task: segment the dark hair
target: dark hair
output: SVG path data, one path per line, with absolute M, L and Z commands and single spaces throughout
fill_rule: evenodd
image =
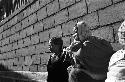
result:
M 61 37 L 54 37 L 50 39 L 53 44 L 63 46 L 63 41 Z

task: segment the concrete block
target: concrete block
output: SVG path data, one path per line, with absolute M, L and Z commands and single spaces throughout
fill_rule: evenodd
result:
M 30 25 L 36 22 L 37 20 L 37 18 L 36 13 L 33 14 L 28 17 L 29 19 L 29 21 L 28 25 Z
M 44 30 L 45 30 L 54 26 L 55 23 L 54 20 L 55 22 L 54 17 L 50 16 L 52 17 L 49 17 L 43 20 Z
M 24 19 L 27 15 L 28 17 L 28 9 L 26 9 L 22 12 L 24 12 Z
M 47 72 L 47 66 L 45 65 L 38 65 L 38 71 L 41 72 Z
M 6 43 L 5 44 L 5 39 L 3 39 L 2 41 L 1 39 L 2 45 L 3 47 Z
M 117 3 L 121 1 L 125 1 L 123 0 L 113 0 L 113 3 Z
M 12 20 L 11 20 L 9 21 L 5 24 L 4 25 L 4 30 L 5 30 L 11 27 L 12 25 L 11 26 Z
M 40 61 L 40 55 L 32 55 L 32 57 L 33 63 L 31 63 L 35 65 L 36 63 L 37 65 L 40 64 L 41 59 Z
M 41 42 L 43 42 L 49 40 L 49 31 L 44 31 L 39 33 L 40 41 Z
M 35 33 L 34 30 L 33 24 L 32 26 L 28 27 L 25 29 L 26 31 L 27 36 L 31 35 Z
M 52 55 L 52 53 L 44 53 L 46 54 L 42 54 L 40 55 L 41 61 L 41 65 L 47 65 L 50 58 L 50 55 Z
M 32 44 L 30 38 L 31 37 L 28 37 L 24 39 L 24 44 L 22 45 L 27 46 L 28 46 Z
M 4 46 L 1 48 L 1 52 L 6 52 L 6 46 Z
M 16 50 L 16 55 L 19 56 L 25 56 L 29 54 L 28 49 L 29 48 L 23 48 Z
M 41 21 L 37 23 L 34 25 L 34 33 L 36 33 L 42 31 L 43 31 L 43 23 Z
M 108 26 L 100 28 L 99 29 L 92 31 L 92 35 L 95 36 L 102 38 L 110 42 L 114 42 L 113 32 L 113 28 L 111 26 Z
M 17 65 L 22 66 L 23 66 L 25 61 L 24 57 L 19 57 L 17 64 L 18 63 Z
M 40 1 L 39 0 L 35 2 L 34 7 L 35 5 L 35 10 L 38 10 L 40 7 Z
M 2 34 L 0 34 L 0 41 L 2 38 Z
M 38 1 L 39 3 L 39 0 L 35 2 L 34 2 L 31 7 L 34 11 L 33 11 L 34 13 L 37 9 L 38 10 L 39 5 Z M 37 6 L 36 4 L 37 2 Z
M 7 31 L 6 29 L 6 37 L 11 35 L 10 27 Z
M 70 45 L 71 41 L 70 42 L 71 38 L 72 37 L 64 37 L 62 38 L 64 43 L 63 42 L 64 47 L 68 47 Z
M 38 70 L 38 65 L 31 65 L 30 67 L 30 71 L 33 72 L 37 72 Z
M 5 44 L 9 44 L 9 38 L 5 38 L 4 41 Z
M 72 19 L 83 15 L 87 13 L 87 8 L 86 7 L 85 0 L 82 0 L 82 1 L 76 4 L 75 4 L 72 6 L 68 8 L 69 14 L 69 18 Z
M 30 5 L 30 7 L 28 9 L 28 15 L 33 14 L 31 13 L 35 12 L 33 8 L 32 9 L 32 5 Z
M 16 24 L 15 29 L 16 32 L 22 29 L 23 29 L 21 25 L 21 22 L 20 22 Z
M 12 46 L 13 48 L 11 49 L 15 50 L 13 49 L 18 49 L 18 45 L 17 42 L 11 43 L 14 45 Z
M 5 45 L 4 40 L 1 40 L 1 46 L 4 46 Z
M 10 59 L 15 57 L 15 53 L 12 51 L 13 52 L 8 52 L 5 54 L 3 54 L 7 57 L 4 59 Z
M 0 33 L 3 32 L 3 26 L 1 26 L 0 29 Z
M 5 31 L 2 33 L 4 39 L 5 37 L 6 39 L 6 31 Z
M 15 60 L 14 61 L 13 66 L 17 66 L 17 63 L 19 59 L 17 57 L 13 59 Z
M 24 46 L 23 41 L 24 40 L 19 40 L 18 43 L 19 48 L 22 48 Z
M 25 71 L 29 71 L 30 69 L 29 68 L 31 67 L 27 66 L 22 66 L 22 70 Z
M 62 24 L 62 28 L 63 36 L 69 35 L 73 33 L 73 28 L 77 22 L 78 21 L 70 21 L 67 23 Z
M 38 20 L 45 19 L 43 18 L 47 17 L 47 15 L 46 6 L 37 11 L 37 16 Z
M 49 3 L 51 0 L 39 0 L 39 4 L 41 8 L 42 7 Z
M 21 21 L 24 17 L 24 12 L 20 12 L 17 16 L 17 21 Z
M 32 60 L 31 56 L 25 56 L 25 60 L 24 65 L 28 66 L 32 65 L 33 60 Z
M 31 36 L 31 42 L 32 44 L 36 44 L 39 43 L 39 38 L 41 38 L 37 35 L 39 34 L 34 34 L 36 35 Z
M 22 22 L 21 20 L 22 24 L 22 28 L 24 28 L 28 26 L 29 24 L 28 25 L 29 19 L 30 18 L 25 18 Z
M 60 8 L 61 9 L 73 4 L 74 2 L 75 4 L 75 0 L 59 0 Z
M 110 5 L 112 4 L 112 1 L 110 0 L 86 0 L 88 8 L 88 12 L 91 13 L 92 12 L 100 9 Z
M 22 71 L 23 69 L 23 67 L 21 66 L 14 66 L 11 68 L 15 71 Z
M 80 20 L 86 21 L 88 24 L 90 28 L 90 29 L 94 29 L 95 27 L 99 26 L 99 23 L 98 16 L 97 12 L 93 12 L 95 13 L 88 14 L 82 17 Z
M 47 5 L 47 14 L 48 16 L 58 11 L 59 9 L 59 5 L 58 0 L 54 0 L 54 1 Z
M 14 61 L 13 59 L 8 59 L 10 60 L 6 60 L 6 64 L 9 66 L 12 66 Z
M 14 34 L 16 31 L 16 27 L 14 25 L 11 29 L 10 27 L 11 34 Z
M 3 30 L 6 30 L 8 28 L 9 22 L 7 22 L 7 23 L 3 25 Z
M 36 53 L 36 46 L 30 46 L 27 48 L 28 54 L 27 55 L 37 54 Z
M 7 50 L 10 51 L 13 49 L 11 44 L 10 43 L 7 47 Z
M 62 35 L 62 31 L 61 26 L 58 26 L 49 30 L 50 34 L 50 38 L 54 37 L 58 36 L 56 37 L 61 37 Z
M 124 16 L 125 10 L 124 12 L 125 7 L 124 3 L 125 5 L 125 2 L 122 3 L 118 3 L 120 4 L 113 5 L 103 10 L 100 10 L 99 13 L 99 19 L 100 25 L 105 25 L 119 21 L 123 20 L 125 17 L 124 18 L 125 14 Z
M 26 38 L 27 31 L 26 33 L 26 29 L 22 30 L 20 32 L 20 37 L 24 38 L 25 36 Z
M 21 38 L 19 33 L 17 33 L 11 36 L 14 36 L 12 37 L 13 41 L 16 41 L 20 39 Z
M 68 19 L 68 12 L 66 8 L 65 10 L 58 12 L 60 13 L 55 14 L 54 18 L 55 20 L 55 25 L 56 25 L 66 22 Z
M 82 1 L 80 0 L 76 0 L 76 2 Z
M 16 15 L 13 19 L 13 24 L 12 25 L 16 24 L 17 22 L 17 17 Z
M 39 54 L 46 52 L 43 50 L 45 50 L 44 47 L 44 43 L 38 43 L 40 44 L 36 45 L 36 53 Z

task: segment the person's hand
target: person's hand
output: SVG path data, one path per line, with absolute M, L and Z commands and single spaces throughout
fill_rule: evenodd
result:
M 73 47 L 80 43 L 80 41 L 78 41 L 74 40 L 68 48 L 69 48 L 71 51 Z
M 67 69 L 68 73 L 70 73 L 70 72 L 73 68 L 72 64 L 71 67 L 70 65 Z

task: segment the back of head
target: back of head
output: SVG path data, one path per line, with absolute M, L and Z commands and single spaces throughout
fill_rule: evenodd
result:
M 63 46 L 63 41 L 61 37 L 54 37 L 50 39 L 51 43 L 54 43 L 52 44 Z
M 77 32 L 79 37 L 81 41 L 85 39 L 86 37 L 91 36 L 91 31 L 90 33 L 89 24 L 88 26 L 87 22 L 83 21 L 79 21 L 81 22 L 78 22 L 76 26 L 77 28 Z

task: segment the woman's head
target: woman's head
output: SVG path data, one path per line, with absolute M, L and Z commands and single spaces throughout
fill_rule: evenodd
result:
M 62 50 L 63 45 L 63 41 L 61 37 L 54 37 L 50 39 L 49 42 L 49 47 L 50 51 L 54 53 L 61 52 Z
M 125 20 L 121 25 L 118 30 L 118 34 L 119 42 L 120 44 L 125 45 Z
M 90 32 L 88 24 L 84 21 L 79 21 L 81 22 L 78 22 L 75 26 L 73 30 L 74 31 L 74 35 L 73 36 L 75 40 L 82 41 L 89 36 L 91 36 L 91 32 Z

